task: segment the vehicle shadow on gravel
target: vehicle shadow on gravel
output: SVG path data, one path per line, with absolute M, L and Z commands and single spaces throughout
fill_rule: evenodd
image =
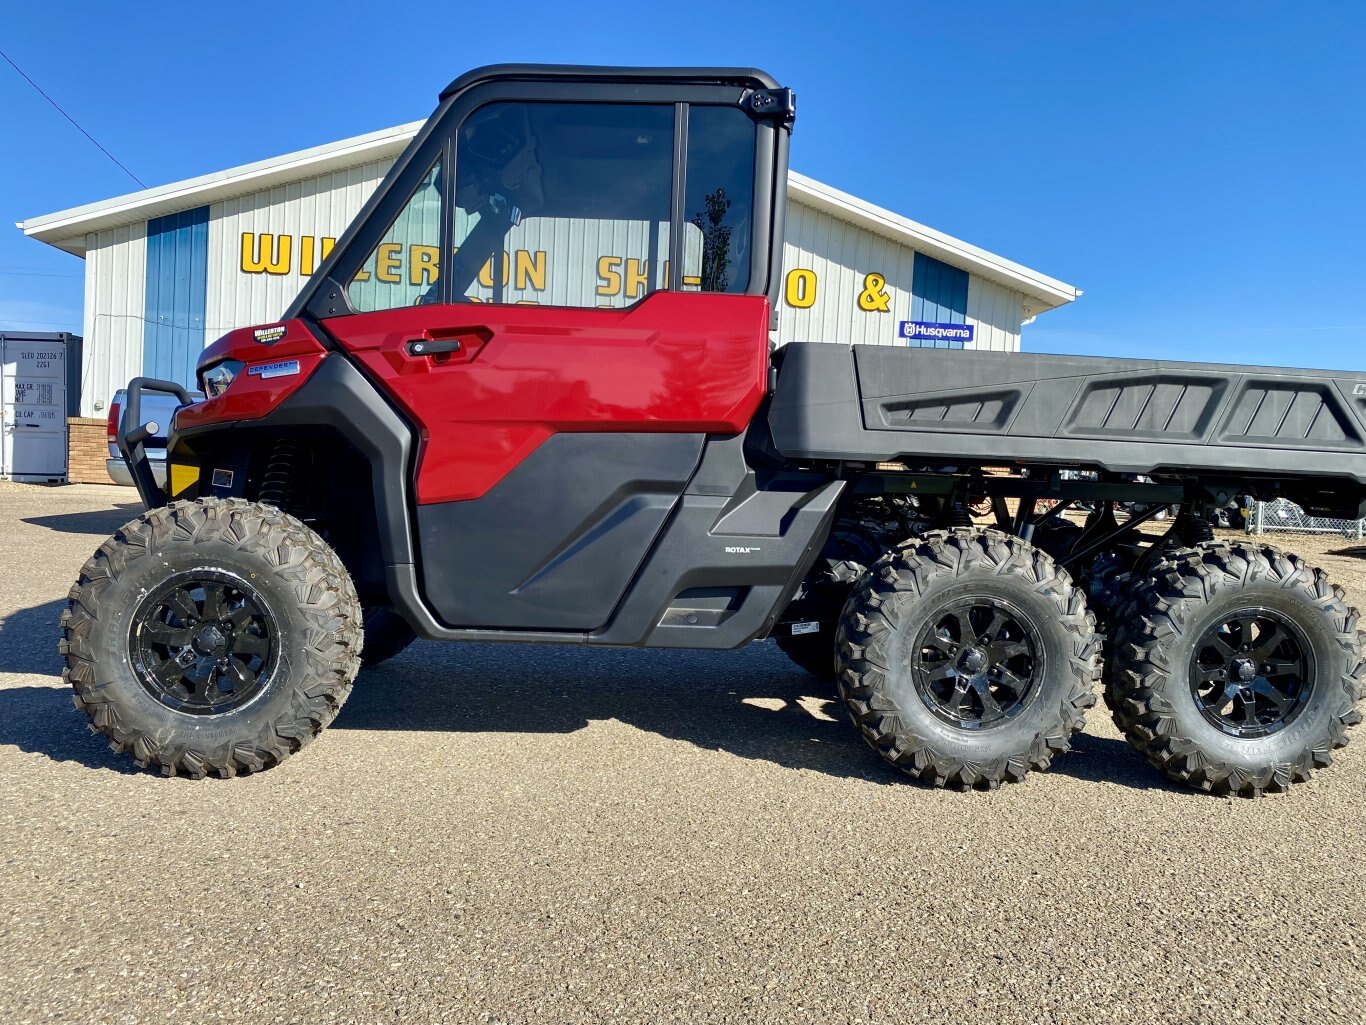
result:
M 67 604 L 66 599 L 62 598 L 39 606 L 15 611 L 0 619 L 0 673 L 56 675 L 60 673 L 62 664 L 58 649 L 60 635 L 60 617 Z
M 1329 555 L 1362 559 L 1366 559 L 1366 545 L 1353 545 L 1341 548 L 1325 550 L 1324 554 Z
M 645 731 L 744 758 L 880 784 L 907 783 L 867 748 L 843 714 L 829 685 L 792 667 L 770 644 L 754 645 L 737 652 L 607 649 L 530 645 L 437 644 L 420 642 L 387 664 L 361 672 L 352 695 L 330 729 L 516 733 L 572 733 L 596 721 L 615 719 Z M 128 758 L 110 753 L 104 739 L 91 734 L 64 685 L 0 687 L 0 743 L 51 758 L 124 773 L 140 772 Z M 0 673 L 57 677 L 62 669 L 55 639 L 65 598 L 13 613 L 0 621 Z M 1144 789 L 1173 788 L 1120 740 L 1086 734 L 1074 738 L 1074 750 L 1056 761 L 1052 772 L 1087 781 Z
M 614 719 L 652 733 L 745 758 L 881 784 L 904 785 L 907 781 L 870 751 L 845 718 L 828 685 L 792 667 L 768 644 L 731 653 L 615 650 L 536 646 L 418 644 L 388 664 L 362 672 L 353 692 L 331 729 L 412 730 L 451 732 L 570 733 L 587 727 L 593 721 Z M 1052 772 L 1086 781 L 1144 789 L 1182 790 L 1168 783 L 1122 740 L 1085 734 L 1075 737 L 1073 751 L 1055 760 Z
M 109 508 L 78 512 L 22 517 L 22 522 L 60 532 L 90 535 L 92 552 L 103 539 L 139 515 L 143 510 L 143 506 L 137 503 L 117 505 Z
M 127 756 L 113 753 L 104 737 L 91 733 L 84 715 L 75 709 L 69 688 L 65 685 L 0 687 L 0 746 L 13 745 L 23 752 L 40 754 L 56 762 L 76 762 L 93 769 L 104 769 L 127 775 L 145 773 Z

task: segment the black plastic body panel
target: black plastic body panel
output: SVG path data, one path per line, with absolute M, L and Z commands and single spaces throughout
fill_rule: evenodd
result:
M 1155 476 L 1168 474 L 1287 479 L 1333 478 L 1346 483 L 1345 506 L 1358 507 L 1366 490 L 1366 374 L 1121 359 L 800 343 L 786 347 L 768 419 L 775 447 L 788 459 L 925 463 L 1056 464 Z
M 444 622 L 457 626 L 590 631 L 606 623 L 697 465 L 705 437 L 701 434 L 586 433 L 553 435 L 480 499 L 416 507 L 422 578 L 427 602 Z
M 274 427 L 330 427 L 346 438 L 367 460 L 380 534 L 374 539 L 385 564 L 413 566 L 414 550 L 408 526 L 408 475 L 414 441 L 410 427 L 383 398 L 378 390 L 345 358 L 329 354 L 301 386 L 265 418 L 210 425 L 186 431 L 173 431 L 168 440 L 168 458 L 173 458 L 179 446 L 184 445 L 192 452 L 198 438 L 230 431 L 267 431 Z
M 669 523 L 608 627 L 589 636 L 590 644 L 728 649 L 767 635 L 825 543 L 846 483 L 819 474 L 777 473 L 762 479 L 745 462 L 743 437 L 709 439 L 703 459 Z

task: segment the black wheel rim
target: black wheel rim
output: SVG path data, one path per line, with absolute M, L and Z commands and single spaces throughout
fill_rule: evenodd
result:
M 958 728 L 973 731 L 993 728 L 1017 718 L 1032 702 L 1045 667 L 1032 622 L 1018 609 L 1002 601 L 980 597 L 958 599 L 933 613 L 919 633 L 911 650 L 912 669 L 919 697 L 938 718 Z
M 262 596 L 249 584 L 235 574 L 206 569 L 177 574 L 141 600 L 132 617 L 130 641 L 133 669 L 143 687 L 159 702 L 179 712 L 196 715 L 218 715 L 246 705 L 264 690 L 276 665 L 278 647 L 276 622 Z
M 1227 735 L 1247 739 L 1263 737 L 1284 729 L 1304 710 L 1313 688 L 1314 668 L 1310 646 L 1302 630 L 1284 614 L 1265 608 L 1243 608 L 1224 615 L 1201 634 L 1194 647 L 1190 668 L 1190 691 L 1203 716 Z

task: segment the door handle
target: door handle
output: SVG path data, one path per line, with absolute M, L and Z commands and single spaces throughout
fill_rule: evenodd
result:
M 463 348 L 462 342 L 457 339 L 440 339 L 436 340 L 422 339 L 415 339 L 406 342 L 406 350 L 410 356 L 430 356 L 442 354 L 449 354 L 461 352 Z

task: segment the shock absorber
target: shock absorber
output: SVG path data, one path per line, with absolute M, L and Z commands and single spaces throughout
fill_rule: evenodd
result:
M 295 515 L 299 513 L 297 506 L 297 487 L 302 469 L 304 451 L 301 442 L 292 438 L 282 438 L 275 443 L 263 474 L 259 495 L 259 501 Z
M 956 491 L 946 503 L 944 513 L 945 527 L 973 527 L 972 515 L 967 503 L 966 495 L 960 491 Z
M 1212 526 L 1205 517 L 1194 512 L 1183 511 L 1180 515 L 1177 527 L 1177 535 L 1185 546 L 1194 547 L 1200 544 L 1213 541 L 1215 537 Z

